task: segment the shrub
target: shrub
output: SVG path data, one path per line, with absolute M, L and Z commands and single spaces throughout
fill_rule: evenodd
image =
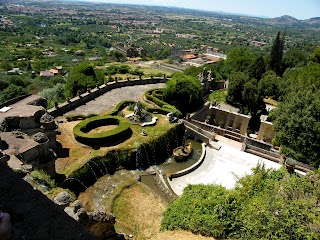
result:
M 105 115 L 106 116 L 97 116 L 89 118 L 81 122 L 74 127 L 73 132 L 76 140 L 84 144 L 91 145 L 99 144 L 108 145 L 112 145 L 120 141 L 123 141 L 130 137 L 132 133 L 129 122 L 121 117 Z M 112 124 L 118 125 L 118 127 L 108 131 L 97 133 L 87 133 L 91 130 L 100 126 L 109 125 Z
M 223 128 L 224 128 L 225 123 L 223 122 L 225 121 L 220 121 L 219 124 L 220 127 Z
M 55 181 L 52 179 L 51 179 L 49 175 L 42 170 L 35 170 L 31 172 L 30 175 L 33 179 L 34 180 L 40 184 L 42 184 L 52 189 L 55 185 Z
M 162 111 L 167 112 L 167 113 L 172 112 L 176 114 L 177 116 L 181 116 L 182 114 L 176 107 L 171 105 L 164 101 L 163 101 L 156 97 L 156 95 L 160 96 L 160 91 L 163 92 L 163 90 L 161 89 L 151 89 L 145 92 L 145 98 L 150 101 L 154 102 L 156 104 L 161 108 L 162 108 Z M 155 91 L 155 96 L 154 94 Z M 161 95 L 162 97 L 162 94 Z
M 84 115 L 82 114 L 76 114 L 74 115 L 67 115 L 66 117 L 67 121 L 72 121 L 83 120 L 87 118 L 93 117 L 94 116 L 98 116 L 95 114 Z

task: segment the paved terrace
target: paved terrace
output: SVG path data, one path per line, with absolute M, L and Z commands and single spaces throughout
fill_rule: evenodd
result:
M 216 184 L 221 185 L 229 189 L 233 188 L 235 186 L 237 179 L 252 173 L 251 169 L 256 166 L 258 162 L 264 163 L 267 168 L 279 169 L 281 165 L 277 163 L 264 159 L 252 154 L 241 151 L 241 143 L 240 143 L 218 136 L 218 144 L 222 146 L 220 150 L 216 150 L 210 147 L 206 147 L 206 156 L 204 161 L 201 166 L 194 171 L 182 177 L 174 178 L 169 182 L 173 190 L 177 195 L 181 196 L 185 187 L 190 184 Z
M 0 112 L 0 121 L 8 117 L 27 117 L 34 116 L 34 114 L 40 110 L 44 110 L 45 109 L 41 106 L 30 105 L 29 103 L 31 102 L 39 99 L 39 96 L 35 95 L 31 95 L 15 103 L 5 106 L 10 108 L 9 110 L 4 112 Z
M 101 114 L 110 111 L 120 102 L 124 100 L 132 100 L 137 101 L 144 93 L 146 91 L 153 88 L 164 88 L 166 84 L 162 83 L 158 83 L 156 84 L 149 84 L 143 85 L 129 86 L 113 89 L 100 96 L 73 110 L 66 113 L 65 115 L 76 114 L 85 114 L 85 115 L 93 113 L 97 114 Z

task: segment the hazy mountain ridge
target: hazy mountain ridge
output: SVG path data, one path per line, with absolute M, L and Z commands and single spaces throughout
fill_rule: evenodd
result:
M 308 19 L 300 20 L 294 17 L 288 15 L 284 15 L 279 17 L 271 18 L 265 18 L 256 16 L 252 16 L 244 13 L 230 13 L 221 11 L 199 10 L 188 9 L 177 7 L 152 6 L 151 6 L 145 6 L 147 7 L 174 9 L 176 11 L 180 10 L 184 12 L 205 12 L 207 16 L 211 13 L 215 15 L 219 15 L 222 17 L 230 17 L 234 20 L 240 19 L 243 21 L 248 21 L 252 23 L 255 22 L 258 24 L 277 25 L 284 25 L 292 27 L 303 28 L 313 27 L 320 28 L 320 17 L 315 17 Z M 81 4 L 92 4 L 97 5 L 95 4 L 104 5 L 117 5 L 122 6 L 120 5 L 130 6 L 130 4 L 119 4 L 98 2 L 94 2 L 83 0 L 1 0 L 0 3 L 8 4 L 19 3 L 21 4 L 26 3 L 33 3 L 31 2 L 38 3 L 51 3 L 56 5 L 57 3 L 62 2 L 68 3 L 77 2 Z M 134 6 L 143 6 L 145 5 L 131 5 Z
M 303 25 L 320 25 L 320 17 L 316 17 L 308 19 L 302 20 L 300 20 L 288 15 L 284 15 L 284 16 L 273 18 L 269 18 L 264 20 L 265 23 L 268 24 L 275 25 L 273 24 L 282 25 Z

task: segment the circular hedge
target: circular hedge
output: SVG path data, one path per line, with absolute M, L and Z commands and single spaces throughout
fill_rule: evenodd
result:
M 115 145 L 119 143 L 124 141 L 130 137 L 132 133 L 132 131 L 130 127 L 130 123 L 122 117 L 106 115 L 104 116 L 95 116 L 84 120 L 79 123 L 74 127 L 73 132 L 76 140 L 81 143 L 88 145 Z M 117 127 L 111 130 L 98 133 L 88 133 L 92 130 L 98 127 L 105 126 L 108 125 L 118 125 Z

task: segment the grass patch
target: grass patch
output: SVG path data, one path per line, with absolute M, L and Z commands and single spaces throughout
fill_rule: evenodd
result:
M 117 220 L 115 225 L 117 232 L 123 232 L 127 234 L 133 234 L 133 239 L 145 240 L 149 239 L 158 240 L 180 240 L 184 239 L 193 240 L 207 240 L 209 239 L 214 240 L 213 238 L 205 237 L 182 230 L 172 231 L 164 231 L 160 232 L 160 224 L 163 213 L 167 206 L 161 199 L 153 194 L 149 189 L 138 183 L 128 188 L 124 189 L 120 195 L 115 200 L 113 204 L 113 212 L 115 215 Z
M 46 173 L 42 170 L 35 170 L 31 172 L 30 175 L 34 181 L 35 181 L 40 184 L 44 185 L 52 189 L 53 188 L 55 187 L 55 181 Z
M 278 106 L 279 102 L 270 98 L 264 98 L 263 101 L 267 104 L 269 104 L 273 106 Z
M 55 196 L 56 196 L 60 193 L 66 191 L 64 192 L 68 192 L 71 196 L 72 198 L 72 202 L 76 200 L 77 198 L 75 194 L 71 191 L 69 189 L 65 189 L 58 187 L 59 188 L 54 188 L 48 192 L 47 197 L 52 200 L 53 200 Z
M 209 101 L 212 102 L 220 103 L 224 103 L 226 102 L 227 90 L 215 90 L 217 91 L 213 91 L 209 96 Z
M 103 69 L 107 67 L 107 66 L 116 65 L 116 66 L 123 65 L 128 65 L 131 69 L 132 70 L 138 69 L 144 72 L 145 75 L 160 75 L 166 74 L 167 77 L 173 73 L 162 69 L 161 69 L 154 67 L 152 67 L 150 63 L 146 62 L 141 62 L 137 63 L 127 62 L 123 63 L 115 62 L 111 62 L 113 63 L 108 63 L 108 64 L 102 67 L 98 67 L 101 69 Z M 124 80 L 127 76 L 137 78 L 139 77 L 129 74 L 115 74 L 117 75 L 112 75 L 112 77 L 118 76 L 116 77 L 122 77 Z
M 125 189 L 138 182 L 138 174 L 128 171 L 122 170 L 117 172 L 113 175 L 106 175 L 98 179 L 98 181 L 92 186 L 87 189 L 82 193 L 80 193 L 79 198 L 82 202 L 84 206 L 87 211 L 94 211 L 98 209 L 103 209 L 107 212 L 111 212 L 113 203 L 116 198 L 121 195 L 124 189 Z
M 165 204 L 153 194 L 149 191 L 146 191 L 143 186 L 139 184 L 136 184 L 131 187 L 124 190 L 120 196 L 115 201 L 113 205 L 113 212 L 115 215 L 117 220 L 116 225 L 116 229 L 122 231 L 128 234 L 133 234 L 136 239 L 152 239 L 152 237 L 158 233 L 160 226 L 160 222 L 162 214 L 165 209 Z

